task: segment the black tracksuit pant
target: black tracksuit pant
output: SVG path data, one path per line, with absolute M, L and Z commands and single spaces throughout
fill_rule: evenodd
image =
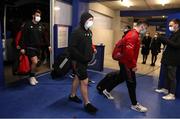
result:
M 165 87 L 169 92 L 170 93 L 175 94 L 176 90 L 176 74 L 177 66 L 165 65 L 164 66 L 165 83 Z
M 159 89 L 164 88 L 168 90 L 169 92 L 170 93 L 175 94 L 176 92 L 176 82 L 177 84 L 176 78 L 176 74 L 177 66 L 173 66 L 165 64 L 162 63 L 161 66 L 160 74 L 162 79 L 159 79 L 158 86 Z
M 112 72 L 108 74 L 107 75 L 105 78 L 98 83 L 97 88 L 101 88 L 99 90 L 103 91 L 105 89 L 109 92 L 113 89 L 118 85 L 123 82 L 126 81 L 127 86 L 128 90 L 132 105 L 136 105 L 137 104 L 136 95 L 136 76 L 134 71 L 131 70 L 133 69 L 129 69 L 122 64 L 120 66 L 120 71 Z

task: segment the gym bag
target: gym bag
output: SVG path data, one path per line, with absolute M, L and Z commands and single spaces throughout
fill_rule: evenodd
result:
M 21 75 L 26 74 L 28 74 L 29 73 L 31 68 L 30 67 L 30 63 L 28 58 L 29 57 L 24 54 L 21 54 L 19 58 L 19 66 L 17 72 L 19 74 L 23 74 Z
M 53 65 L 53 70 L 51 71 L 51 75 L 53 79 L 64 76 L 68 73 L 71 68 L 71 61 L 70 54 L 68 50 L 69 49 L 65 49 L 65 51 L 61 54 L 58 56 Z

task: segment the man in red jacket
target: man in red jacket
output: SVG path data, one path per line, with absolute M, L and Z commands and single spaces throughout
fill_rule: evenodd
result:
M 121 83 L 125 81 L 126 81 L 127 86 L 128 90 L 132 105 L 131 104 L 131 109 L 132 109 L 139 112 L 147 112 L 148 109 L 137 102 L 136 97 L 136 77 L 135 73 L 137 70 L 137 62 L 140 46 L 140 42 L 139 35 L 140 33 L 143 34 L 145 33 L 148 26 L 146 22 L 144 21 L 138 21 L 136 26 L 125 35 L 123 39 L 126 45 L 124 46 L 126 46 L 123 50 L 123 57 L 119 56 L 122 58 L 119 60 L 120 72 L 120 80 L 117 84 L 113 84 L 114 87 L 112 87 L 109 90 L 108 88 L 104 90 L 103 91 L 102 93 L 109 99 L 114 99 L 110 93 L 109 92 L 116 86 Z

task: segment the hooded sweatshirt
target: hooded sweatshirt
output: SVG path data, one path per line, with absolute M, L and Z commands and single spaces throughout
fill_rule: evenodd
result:
M 71 35 L 69 46 L 69 49 L 71 54 L 71 58 L 76 61 L 81 63 L 86 64 L 91 60 L 93 55 L 92 40 L 92 33 L 90 29 L 88 29 L 86 30 L 84 26 L 86 22 L 89 18 L 93 18 L 94 17 L 90 14 L 88 13 L 84 13 L 81 15 L 80 24 L 77 28 L 76 27 L 73 31 Z

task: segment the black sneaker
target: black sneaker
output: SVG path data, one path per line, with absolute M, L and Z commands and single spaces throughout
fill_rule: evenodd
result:
M 76 95 L 73 97 L 72 98 L 70 94 L 69 99 L 69 100 L 77 103 L 82 103 L 82 100 L 78 97 Z
M 146 64 L 147 63 L 143 61 L 142 64 Z
M 152 62 L 151 66 L 155 66 L 154 62 L 153 64 Z
M 88 104 L 84 106 L 85 110 L 89 113 L 95 113 L 99 110 L 90 103 L 88 103 Z

